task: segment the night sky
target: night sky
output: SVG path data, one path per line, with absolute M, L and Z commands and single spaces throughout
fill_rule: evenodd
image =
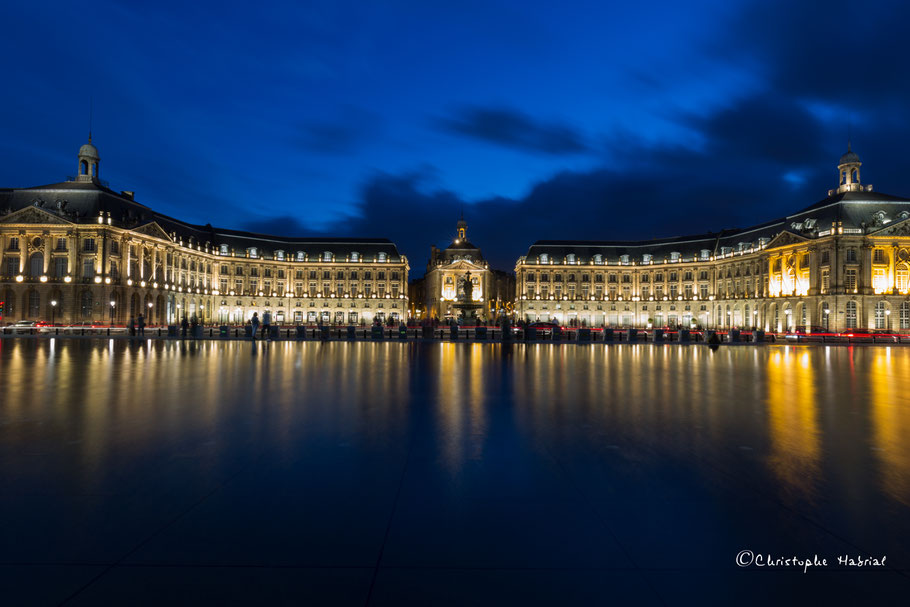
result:
M 410 257 L 413 277 L 422 276 L 431 243 L 446 246 L 463 207 L 471 237 L 497 268 L 508 269 L 538 239 L 639 239 L 748 226 L 793 212 L 820 199 L 838 183 L 835 165 L 849 138 L 864 162 L 862 180 L 885 192 L 910 196 L 908 165 L 910 75 L 907 37 L 910 9 L 908 2 L 632 2 L 616 3 L 484 2 L 417 2 L 161 3 L 7 2 L 0 45 L 5 91 L 0 97 L 0 187 L 23 187 L 60 181 L 76 172 L 75 153 L 88 136 L 90 99 L 94 98 L 94 141 L 102 155 L 101 176 L 114 189 L 135 190 L 138 201 L 185 221 L 278 234 L 389 237 Z

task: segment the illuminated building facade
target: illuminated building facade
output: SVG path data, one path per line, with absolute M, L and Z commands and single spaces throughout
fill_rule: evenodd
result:
M 825 199 L 785 218 L 748 228 L 655 241 L 537 241 L 516 264 L 516 317 L 533 320 L 552 320 L 568 325 L 642 327 L 761 328 L 772 331 L 841 331 L 853 328 L 910 331 L 910 199 L 877 193 L 860 181 L 860 159 L 849 147 L 838 163 L 840 183 Z
M 135 201 L 132 192 L 114 192 L 99 179 L 100 155 L 91 140 L 78 151 L 78 175 L 63 183 L 22 189 L 0 189 L 0 246 L 3 250 L 0 271 L 0 301 L 5 302 L 3 320 L 54 320 L 58 323 L 123 323 L 143 312 L 150 324 L 171 323 L 194 316 L 204 322 L 239 323 L 268 310 L 276 323 L 368 324 L 373 322 L 404 319 L 407 309 L 408 261 L 387 239 L 289 238 L 193 225 L 162 215 Z
M 479 318 L 488 322 L 496 320 L 500 315 L 511 314 L 514 297 L 514 276 L 510 273 L 492 269 L 484 258 L 480 248 L 469 241 L 467 231 L 468 225 L 462 216 L 457 223 L 452 241 L 444 250 L 432 246 L 425 276 L 411 283 L 412 316 L 419 319 L 426 318 L 440 320 L 453 319 L 459 317 L 459 311 L 455 306 L 464 292 L 463 284 L 466 279 L 472 282 L 472 301 L 484 304 L 476 313 Z

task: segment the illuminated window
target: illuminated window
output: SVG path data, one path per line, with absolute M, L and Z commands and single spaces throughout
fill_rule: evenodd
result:
M 857 286 L 857 270 L 853 269 L 845 270 L 845 287 L 848 292 L 856 292 Z
M 901 302 L 899 314 L 900 329 L 910 329 L 910 303 L 906 302 Z
M 885 251 L 882 249 L 875 249 L 873 253 L 873 262 L 878 264 L 885 263 Z
M 886 278 L 884 269 L 874 269 L 873 272 L 873 290 L 876 292 L 882 292 L 886 290 L 887 286 Z
M 821 293 L 827 293 L 829 289 L 830 277 L 830 273 L 829 269 L 823 269 L 821 272 L 821 285 L 820 287 Z
M 876 302 L 874 309 L 874 321 L 876 329 L 886 329 L 885 322 L 886 313 L 885 315 L 886 306 L 885 302 Z
M 852 301 L 848 301 L 846 305 L 846 328 L 852 329 L 857 327 L 857 307 L 856 302 Z
M 896 287 L 899 292 L 904 293 L 908 292 L 908 287 L 910 287 L 910 270 L 906 264 L 902 264 L 896 268 Z

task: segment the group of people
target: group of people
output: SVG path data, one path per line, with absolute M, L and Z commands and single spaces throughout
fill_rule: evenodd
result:
M 138 334 L 140 336 L 144 336 L 144 331 L 146 324 L 144 316 L 141 312 L 136 320 L 132 315 L 130 318 L 128 327 L 130 336 L 134 336 Z M 136 332 L 138 327 L 138 333 Z
M 271 340 L 271 314 L 267 309 L 263 314 L 261 321 L 263 339 Z M 257 312 L 254 312 L 250 321 L 251 327 L 251 337 L 254 342 L 257 338 L 257 333 L 260 327 L 260 319 Z

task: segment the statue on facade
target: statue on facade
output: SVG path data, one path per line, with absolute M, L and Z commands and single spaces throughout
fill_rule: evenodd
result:
M 463 279 L 462 287 L 463 295 L 463 301 L 469 302 L 473 300 L 473 283 L 472 283 L 470 271 L 468 271 L 465 275 Z

